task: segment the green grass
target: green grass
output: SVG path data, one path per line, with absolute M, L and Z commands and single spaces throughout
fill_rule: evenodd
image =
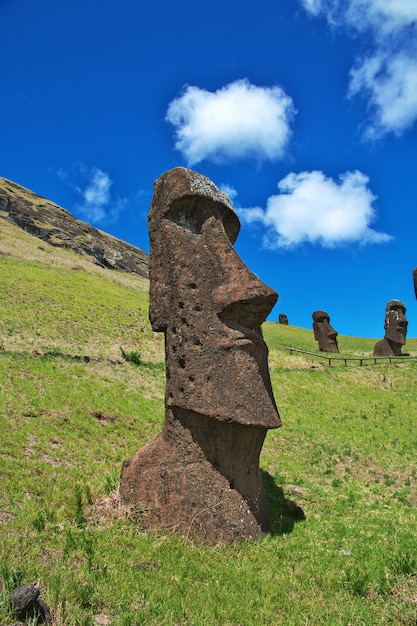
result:
M 4 601 L 10 587 L 39 581 L 42 599 L 51 607 L 56 625 L 229 625 L 355 625 L 415 624 L 417 620 L 417 466 L 415 461 L 417 442 L 417 362 L 329 368 L 317 359 L 288 353 L 287 346 L 317 352 L 316 342 L 310 330 L 270 323 L 264 324 L 264 335 L 270 349 L 271 378 L 283 428 L 268 433 L 260 462 L 272 513 L 272 528 L 262 541 L 225 547 L 200 545 L 185 537 L 143 531 L 134 513 L 119 504 L 117 489 L 122 461 L 160 432 L 164 414 L 164 359 L 162 338 L 151 331 L 147 317 L 146 281 L 128 282 L 115 273 L 76 271 L 77 261 L 69 252 L 69 265 L 57 262 L 45 244 L 48 261 L 0 255 L 0 485 L 0 576 L 5 586 L 0 612 L 0 624 L 14 624 Z M 339 336 L 340 356 L 370 355 L 375 340 Z M 407 339 L 407 352 L 417 355 L 417 339 Z

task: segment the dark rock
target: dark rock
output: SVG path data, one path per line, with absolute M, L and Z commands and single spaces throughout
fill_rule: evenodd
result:
M 29 584 L 25 584 L 12 590 L 9 597 L 11 606 L 16 613 L 20 613 L 28 610 L 32 608 L 35 601 L 39 597 L 40 593 L 39 588 L 33 585 Z
M 179 531 L 208 541 L 229 543 L 236 539 L 255 539 L 269 528 L 269 510 L 260 474 L 259 457 L 267 430 L 281 425 L 272 391 L 267 360 L 267 348 L 259 328 L 277 301 L 277 294 L 248 270 L 232 247 L 241 226 L 228 198 L 208 179 L 185 168 L 174 168 L 157 180 L 149 216 L 150 252 L 150 318 L 153 330 L 165 333 L 166 373 L 165 426 L 158 437 L 123 463 L 120 492 L 123 499 L 142 512 L 141 522 L 144 527 Z
M 94 418 L 98 420 L 101 424 L 106 424 L 115 422 L 115 417 L 112 416 L 108 414 L 104 413 L 100 411 L 93 411 L 92 414 Z
M 38 617 L 38 623 L 42 623 L 53 624 L 53 617 L 50 610 L 49 606 L 45 602 L 39 598 L 35 603 L 34 611 L 34 615 Z
M 45 623 L 52 624 L 53 620 L 49 606 L 44 601 L 39 598 L 40 592 L 38 587 L 30 584 L 26 584 L 15 589 L 10 592 L 9 599 L 10 606 L 14 614 L 25 623 L 32 623 L 32 619 L 36 619 L 36 623 L 40 624 Z
M 54 246 L 68 248 L 81 255 L 93 258 L 95 262 L 109 269 L 114 269 L 134 273 L 148 278 L 148 255 L 140 249 L 103 232 L 82 221 L 76 219 L 66 210 L 25 188 L 4 178 L 0 178 L 0 210 L 6 212 L 6 217 L 9 221 L 42 240 Z

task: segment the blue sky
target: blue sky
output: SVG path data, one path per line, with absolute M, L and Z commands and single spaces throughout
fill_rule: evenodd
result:
M 413 292 L 412 271 L 417 264 L 417 1 L 413 0 L 215 0 L 160 0 L 154 3 L 135 0 L 73 0 L 70 4 L 48 0 L 0 0 L 1 133 L 0 174 L 60 204 L 74 215 L 149 252 L 147 216 L 155 179 L 168 169 L 181 164 L 209 177 L 231 197 L 243 225 L 235 247 L 249 268 L 280 294 L 269 320 L 276 321 L 280 312 L 286 313 L 290 324 L 311 329 L 313 310 L 328 310 L 333 327 L 342 335 L 382 338 L 385 306 L 389 299 L 402 299 L 407 306 L 408 337 L 417 337 L 417 303 Z

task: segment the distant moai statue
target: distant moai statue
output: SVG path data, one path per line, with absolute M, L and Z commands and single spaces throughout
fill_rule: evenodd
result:
M 288 318 L 286 314 L 280 312 L 278 320 L 280 324 L 288 325 Z
M 413 275 L 414 289 L 416 297 L 417 299 L 417 266 L 413 271 Z
M 318 342 L 320 351 L 335 352 L 339 352 L 337 339 L 336 338 L 338 334 L 330 324 L 330 318 L 327 312 L 319 310 L 312 313 L 314 336 Z
M 165 334 L 166 372 L 165 420 L 162 433 L 123 463 L 120 487 L 121 499 L 144 512 L 141 523 L 144 527 L 182 532 L 210 542 L 229 543 L 237 539 L 258 539 L 270 526 L 270 517 L 259 466 L 259 456 L 268 429 L 279 427 L 281 423 L 272 391 L 267 360 L 268 351 L 260 327 L 277 301 L 277 293 L 259 280 L 244 264 L 232 247 L 240 228 L 239 220 L 228 198 L 207 178 L 181 166 L 166 172 L 156 181 L 149 216 L 150 253 L 150 319 L 153 330 Z
M 405 315 L 406 308 L 403 302 L 395 299 L 388 301 L 386 308 L 384 327 L 385 331 L 385 335 L 383 339 L 379 341 L 375 344 L 374 351 L 374 356 L 401 356 L 401 351 L 402 347 L 406 342 L 406 338 L 408 323 Z

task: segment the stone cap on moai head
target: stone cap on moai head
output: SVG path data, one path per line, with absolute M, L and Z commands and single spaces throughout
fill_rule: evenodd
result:
M 286 314 L 280 312 L 278 320 L 280 324 L 288 325 L 288 318 Z
M 336 338 L 338 334 L 330 324 L 330 318 L 327 312 L 322 310 L 318 310 L 312 313 L 314 336 L 318 342 L 320 351 L 339 352 L 337 340 Z
M 401 300 L 393 299 L 388 302 L 386 306 L 384 326 L 385 332 L 384 338 L 376 343 L 374 349 L 374 355 L 379 356 L 401 356 L 401 348 L 406 342 L 406 338 L 408 323 L 405 315 L 406 311 L 405 305 Z

